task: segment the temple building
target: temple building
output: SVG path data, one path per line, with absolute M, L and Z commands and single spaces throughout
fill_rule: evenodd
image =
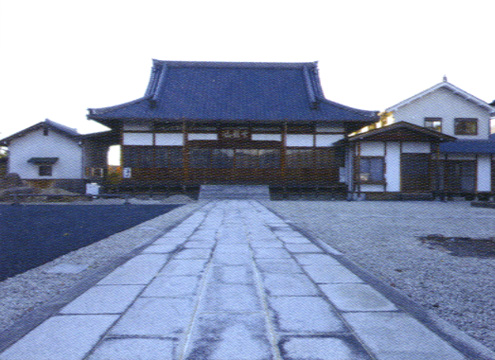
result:
M 164 61 L 154 60 L 150 80 L 145 94 L 142 98 L 120 105 L 89 110 L 88 118 L 107 126 L 120 134 L 120 140 L 124 183 L 176 186 L 196 186 L 206 184 L 262 184 L 276 186 L 330 187 L 339 185 L 339 169 L 345 165 L 344 149 L 333 147 L 334 143 L 344 138 L 350 133 L 378 120 L 377 112 L 355 109 L 325 99 L 320 82 L 316 63 L 241 63 Z

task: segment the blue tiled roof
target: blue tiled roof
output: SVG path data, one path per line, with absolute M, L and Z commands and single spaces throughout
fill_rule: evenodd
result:
M 482 154 L 495 154 L 495 140 L 457 140 L 459 141 L 448 142 L 440 144 L 440 152 L 445 153 L 456 153 L 463 154 L 461 153 Z
M 88 118 L 104 123 L 108 120 L 134 119 L 195 120 L 230 121 L 234 120 L 269 121 L 348 121 L 368 123 L 377 119 L 377 112 L 354 109 L 325 99 L 318 76 L 316 63 L 233 63 L 164 61 L 154 60 L 150 81 L 144 97 L 128 103 L 106 108 L 90 109 Z

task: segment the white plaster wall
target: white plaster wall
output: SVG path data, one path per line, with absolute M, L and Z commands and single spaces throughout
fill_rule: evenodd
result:
M 252 134 L 252 136 L 251 136 L 253 141 L 281 141 L 282 139 L 282 138 L 281 134 Z
M 123 145 L 145 146 L 149 146 L 153 145 L 153 134 L 151 133 L 124 133 L 123 136 Z
M 387 186 L 386 188 L 387 192 L 396 192 L 400 191 L 400 154 L 401 156 L 400 144 L 396 142 L 390 142 L 386 144 L 385 168 L 386 167 L 385 173 L 385 177 Z
M 183 134 L 181 133 L 158 133 L 156 134 L 155 135 L 155 144 L 158 146 L 183 146 Z
M 336 126 L 327 125 L 319 124 L 321 125 L 316 125 L 316 132 L 335 132 L 344 133 L 344 129 L 343 126 L 340 125 Z
M 478 182 L 477 187 L 477 191 L 487 192 L 491 190 L 491 160 L 490 155 L 478 155 L 477 178 Z
M 318 135 L 317 133 L 316 138 L 316 146 L 319 147 L 327 147 L 332 146 L 334 142 L 338 141 L 344 138 L 344 136 L 342 135 L 337 134 L 333 135 L 334 134 Z
M 409 122 L 420 126 L 424 126 L 424 117 L 438 117 L 442 118 L 442 132 L 448 135 L 454 136 L 460 139 L 487 139 L 489 134 L 490 120 L 489 112 L 475 104 L 466 100 L 458 95 L 454 94 L 450 91 L 442 88 L 420 99 L 414 101 L 402 107 L 393 113 L 396 122 L 403 121 Z M 463 136 L 454 134 L 454 118 L 478 118 L 478 136 Z
M 188 140 L 218 140 L 218 135 L 215 133 L 189 133 L 188 136 Z
M 147 122 L 136 122 L 132 123 L 126 122 L 123 126 L 124 131 L 150 131 L 152 127 L 151 123 Z
M 385 143 L 381 142 L 361 142 L 361 151 L 360 155 L 363 156 L 384 156 L 385 154 Z
M 303 134 L 287 134 L 287 143 L 286 145 L 290 147 L 312 147 L 313 145 L 313 135 Z
M 11 141 L 9 148 L 10 155 L 9 166 L 9 173 L 18 173 L 22 179 L 81 179 L 83 176 L 82 161 L 82 149 L 77 140 L 74 140 L 59 134 L 50 129 L 48 136 L 43 136 L 43 130 L 41 129 Z M 58 161 L 52 166 L 52 176 L 39 176 L 39 166 L 26 162 L 32 157 L 59 157 Z
M 405 153 L 430 153 L 431 149 L 430 143 L 420 142 L 403 142 L 402 145 L 402 152 Z
M 384 186 L 382 185 L 361 184 L 361 192 L 384 192 Z

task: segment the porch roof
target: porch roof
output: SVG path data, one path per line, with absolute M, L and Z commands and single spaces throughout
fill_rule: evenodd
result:
M 285 121 L 358 122 L 363 126 L 377 120 L 377 112 L 356 109 L 324 99 L 316 63 L 252 63 L 164 61 L 154 60 L 149 84 L 144 97 L 116 106 L 89 110 L 88 118 L 114 128 L 123 120 L 153 120 L 176 121 L 186 120 L 197 121 Z
M 452 141 L 456 139 L 451 136 L 429 129 L 406 122 L 402 121 L 376 129 L 361 133 L 358 133 L 349 137 L 348 141 L 359 141 L 363 140 L 368 141 L 425 141 L 429 142 L 433 141 L 435 142 Z
M 443 153 L 472 154 L 495 154 L 495 140 L 456 140 L 458 141 L 448 142 L 440 144 L 440 151 Z

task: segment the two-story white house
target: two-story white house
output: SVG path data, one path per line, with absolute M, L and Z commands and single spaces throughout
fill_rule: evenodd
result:
M 495 189 L 493 165 L 495 150 L 495 141 L 490 140 L 490 122 L 495 113 L 495 109 L 484 101 L 451 84 L 445 78 L 442 82 L 387 109 L 382 113 L 380 122 L 367 127 L 351 135 L 348 140 L 348 153 L 346 169 L 346 181 L 351 192 L 357 194 L 365 193 L 372 196 L 413 193 L 420 193 L 456 195 L 469 195 L 480 194 L 485 197 Z
M 44 188 L 53 186 L 76 192 L 83 192 L 85 183 L 89 181 L 96 181 L 104 177 L 107 166 L 107 161 L 106 157 L 109 145 L 117 141 L 112 132 L 104 132 L 84 135 L 80 134 L 76 130 L 47 119 L 1 140 L 0 145 L 8 147 L 8 164 L 7 169 L 8 173 L 17 173 L 20 178 L 32 186 Z

